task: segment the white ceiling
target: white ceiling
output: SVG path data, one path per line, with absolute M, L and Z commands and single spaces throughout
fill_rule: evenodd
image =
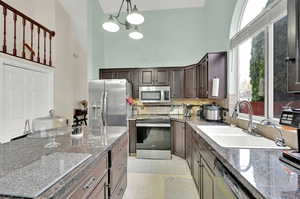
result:
M 138 9 L 142 11 L 151 10 L 161 10 L 168 9 L 187 8 L 198 7 L 202 7 L 206 4 L 205 3 L 206 0 L 132 0 L 132 5 L 137 4 Z M 99 0 L 99 1 L 104 12 L 105 13 L 113 13 L 117 12 L 121 4 L 121 0 Z M 123 8 L 123 11 L 125 11 L 125 8 Z

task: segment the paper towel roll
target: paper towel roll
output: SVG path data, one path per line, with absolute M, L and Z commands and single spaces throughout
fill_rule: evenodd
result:
M 219 89 L 220 79 L 219 78 L 215 78 L 213 79 L 212 92 L 212 96 L 214 97 L 218 97 L 219 95 Z

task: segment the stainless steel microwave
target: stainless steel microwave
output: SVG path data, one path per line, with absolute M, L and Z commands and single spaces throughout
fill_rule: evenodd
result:
M 155 86 L 153 87 L 139 87 L 139 98 L 142 103 L 166 103 L 171 101 L 170 96 L 170 87 L 168 86 Z

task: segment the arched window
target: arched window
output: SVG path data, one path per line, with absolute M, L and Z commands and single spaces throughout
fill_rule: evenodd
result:
M 265 118 L 279 118 L 282 106 L 292 101 L 298 101 L 300 106 L 300 97 L 287 92 L 287 73 L 285 59 L 287 52 L 287 0 L 238 0 L 232 22 L 231 39 L 231 46 L 233 57 L 233 69 L 230 79 L 235 79 L 233 85 L 238 85 L 232 89 L 238 100 L 247 100 L 252 104 L 255 117 L 258 120 Z M 248 107 L 240 107 L 239 110 L 241 116 L 249 113 Z

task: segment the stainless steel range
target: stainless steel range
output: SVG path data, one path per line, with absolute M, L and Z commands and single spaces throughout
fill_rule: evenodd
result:
M 171 132 L 170 128 L 171 126 L 170 122 L 170 118 L 166 116 L 156 116 L 152 117 L 138 118 L 136 123 L 137 131 L 137 141 L 136 145 L 137 151 L 137 158 L 150 159 L 171 159 Z

